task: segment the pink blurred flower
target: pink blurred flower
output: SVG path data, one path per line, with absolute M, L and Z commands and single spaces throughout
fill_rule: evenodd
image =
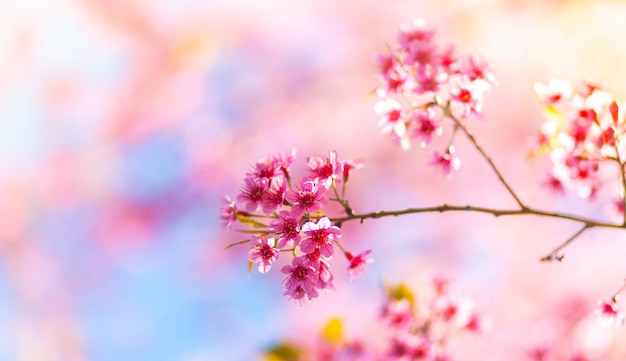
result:
M 319 184 L 316 180 L 312 180 L 306 177 L 301 180 L 300 188 L 295 191 L 291 190 L 287 190 L 284 198 L 293 204 L 292 211 L 294 217 L 299 217 L 306 212 L 313 212 L 319 210 L 327 201 L 325 194 L 327 189 Z
M 411 66 L 415 64 L 423 65 L 428 64 L 433 64 L 437 58 L 437 49 L 436 45 L 433 41 L 436 33 L 434 29 L 428 27 L 423 19 L 418 19 L 413 22 L 411 26 L 402 26 L 398 35 L 398 42 L 405 55 L 403 61 L 405 64 Z
M 263 196 L 266 191 L 268 187 L 268 183 L 267 179 L 261 179 L 248 176 L 244 179 L 244 186 L 237 197 L 237 205 L 241 205 L 246 211 L 251 212 L 256 211 L 260 203 L 262 202 Z
M 317 289 L 319 286 L 319 272 L 315 263 L 310 261 L 307 256 L 293 257 L 291 265 L 285 265 L 281 270 L 281 272 L 287 275 L 284 281 L 286 289 L 285 295 L 289 296 L 293 299 L 303 301 L 304 296 L 306 296 L 310 299 L 319 296 Z
M 413 90 L 417 94 L 430 94 L 435 93 L 439 90 L 440 86 L 446 82 L 448 78 L 448 74 L 441 69 L 436 65 L 425 65 L 418 68 L 415 72 L 415 77 L 417 81 Z
M 463 58 L 461 63 L 461 67 L 460 71 L 472 82 L 481 81 L 495 85 L 496 81 L 494 76 L 489 69 L 486 61 L 480 57 L 471 55 Z M 488 84 L 483 84 L 486 86 Z
M 437 151 L 431 153 L 429 164 L 434 166 L 439 167 L 443 174 L 447 177 L 451 177 L 453 171 L 459 170 L 460 164 L 460 160 L 454 156 L 454 147 L 450 146 L 445 152 L 441 152 Z
M 235 205 L 228 196 L 224 196 L 223 201 L 224 204 L 222 208 L 222 212 L 220 216 L 221 221 L 223 229 L 230 229 L 235 222 L 236 222 L 235 211 L 234 207 Z
M 539 83 L 534 83 L 534 90 L 537 97 L 539 101 L 545 105 L 554 105 L 564 100 L 569 98 L 572 94 L 572 90 L 571 86 L 568 82 L 563 80 L 551 79 L 547 85 Z
M 281 176 L 280 167 L 281 164 L 277 162 L 273 157 L 268 159 L 262 159 L 256 162 L 252 170 L 245 175 L 250 177 L 254 177 L 260 179 L 266 179 L 270 180 L 273 178 Z
M 407 361 L 430 359 L 431 353 L 431 343 L 425 335 L 421 334 L 416 334 L 408 332 L 400 332 L 395 334 L 391 340 L 389 354 L 390 360 Z
M 341 167 L 342 178 L 344 182 L 347 182 L 351 174 L 353 169 L 360 169 L 364 167 L 364 165 L 361 159 L 355 159 L 353 160 L 343 158 L 339 160 L 339 163 Z
M 547 361 L 548 359 L 549 350 L 547 347 L 543 346 L 539 346 L 530 350 L 528 353 L 529 358 L 533 361 Z
M 315 252 L 318 248 L 322 256 L 331 257 L 334 252 L 333 242 L 341 237 L 340 229 L 336 226 L 332 226 L 330 219 L 326 217 L 323 217 L 318 220 L 317 224 L 312 222 L 305 223 L 302 227 L 302 231 L 305 236 L 302 240 L 301 245 L 301 250 L 305 253 L 309 254 Z
M 251 239 L 252 247 L 248 253 L 248 261 L 255 263 L 259 263 L 258 269 L 260 273 L 265 273 L 269 271 L 273 262 L 278 258 L 279 253 L 275 247 L 275 242 L 274 238 L 262 237 L 254 234 Z
M 408 299 L 403 298 L 399 300 L 389 300 L 385 305 L 381 313 L 381 317 L 390 327 L 395 329 L 404 327 L 411 322 L 414 318 L 411 309 L 411 305 Z
M 480 111 L 481 113 L 483 99 L 481 91 L 473 87 L 464 85 L 453 88 L 450 93 L 451 107 L 457 110 L 460 116 L 466 118 L 472 115 L 480 116 Z
M 553 174 L 549 174 L 547 180 L 542 184 L 545 186 L 555 194 L 560 195 L 564 195 L 565 193 L 565 187 L 562 181 L 554 175 Z
M 366 250 L 355 256 L 354 256 L 349 252 L 345 253 L 346 257 L 350 263 L 348 267 L 348 272 L 351 279 L 355 276 L 359 275 L 365 272 L 366 267 L 369 263 L 373 262 L 373 258 L 367 257 L 371 252 L 371 250 Z
M 625 318 L 624 311 L 617 307 L 615 300 L 608 300 L 604 299 L 599 301 L 595 313 L 609 323 L 615 325 L 616 327 L 620 327 L 624 326 Z
M 396 101 L 388 97 L 387 99 L 380 101 L 376 104 L 374 109 L 376 114 L 382 116 L 378 123 L 380 130 L 383 135 L 387 135 L 394 134 L 399 137 L 403 137 L 406 132 L 406 126 L 404 121 L 402 118 L 402 112 L 400 104 Z
M 413 120 L 410 135 L 411 138 L 421 139 L 421 146 L 424 147 L 431 142 L 433 135 L 441 135 L 443 130 L 436 121 L 434 112 L 430 108 L 423 110 L 418 110 L 413 113 Z
M 284 210 L 278 213 L 278 217 L 274 219 L 270 222 L 269 228 L 278 238 L 278 247 L 282 248 L 286 247 L 291 249 L 300 243 L 299 220 L 293 216 L 291 212 Z

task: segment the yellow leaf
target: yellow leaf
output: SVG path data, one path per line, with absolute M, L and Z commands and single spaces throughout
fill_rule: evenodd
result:
M 392 287 L 387 287 L 388 296 L 392 299 L 397 300 L 407 299 L 413 308 L 415 301 L 415 294 L 411 291 L 409 287 L 404 284 L 399 284 Z
M 545 118 L 552 121 L 556 121 L 558 125 L 562 125 L 564 121 L 564 117 L 563 116 L 554 106 L 550 105 L 547 105 L 543 110 L 543 114 Z
M 249 261 L 248 262 L 248 272 L 251 272 L 252 268 L 254 264 L 253 262 Z
M 298 348 L 288 343 L 282 343 L 274 347 L 265 351 L 263 361 L 298 361 L 302 355 L 302 351 Z
M 244 224 L 248 225 L 252 227 L 261 228 L 267 228 L 267 226 L 266 225 L 251 218 L 243 215 L 241 213 L 235 212 L 234 213 L 234 214 L 237 220 Z
M 322 333 L 323 338 L 330 342 L 335 344 L 340 342 L 343 337 L 343 325 L 341 319 L 337 317 L 334 317 L 329 320 L 324 327 Z

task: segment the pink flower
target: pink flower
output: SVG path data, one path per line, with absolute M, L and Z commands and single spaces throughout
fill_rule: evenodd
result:
M 335 151 L 331 151 L 328 157 L 310 156 L 307 161 L 310 174 L 310 178 L 317 178 L 319 183 L 324 185 L 325 188 L 330 188 L 334 176 L 340 169 L 338 166 L 337 158 L 337 154 Z
M 266 191 L 268 187 L 268 183 L 267 179 L 260 179 L 249 176 L 244 179 L 244 187 L 240 191 L 240 193 L 237 197 L 237 204 L 242 205 L 245 210 L 249 212 L 255 212 L 262 201 L 263 196 Z
M 268 159 L 262 159 L 256 162 L 252 170 L 245 175 L 256 178 L 261 179 L 266 179 L 270 180 L 273 178 L 281 176 L 282 174 L 280 171 L 280 164 L 276 162 L 272 157 Z
M 461 86 L 453 88 L 450 93 L 451 107 L 456 108 L 462 117 L 467 117 L 471 115 L 476 115 L 480 116 L 480 112 L 482 108 L 483 97 L 481 92 L 474 88 L 467 86 Z
M 310 261 L 307 256 L 293 257 L 291 265 L 287 265 L 282 268 L 281 272 L 287 275 L 284 281 L 286 287 L 286 291 L 284 294 L 296 300 L 303 300 L 304 296 L 306 296 L 310 299 L 318 296 L 319 294 L 317 290 L 319 279 L 319 271 L 316 264 Z
M 437 297 L 446 295 L 448 292 L 451 284 L 451 280 L 443 276 L 439 275 L 433 275 L 430 280 L 431 284 L 435 291 L 435 294 Z
M 410 26 L 402 26 L 398 35 L 398 42 L 405 55 L 403 60 L 405 64 L 411 66 L 415 64 L 423 65 L 428 64 L 433 64 L 437 58 L 437 49 L 436 45 L 433 41 L 436 33 L 433 29 L 429 28 L 422 19 L 418 19 Z
M 309 254 L 315 252 L 318 248 L 322 256 L 327 257 L 332 257 L 334 250 L 333 241 L 341 237 L 340 229 L 336 226 L 332 226 L 328 217 L 323 217 L 318 220 L 317 224 L 312 222 L 305 223 L 302 227 L 302 231 L 305 236 L 301 243 L 301 250 L 305 253 Z
M 548 355 L 550 351 L 547 347 L 543 346 L 539 346 L 532 349 L 528 352 L 528 355 L 532 361 L 547 361 L 548 359 Z
M 230 199 L 228 196 L 225 196 L 223 200 L 224 204 L 222 208 L 222 212 L 220 216 L 222 223 L 222 227 L 225 229 L 231 229 L 232 224 L 236 222 L 234 203 Z
M 317 265 L 319 272 L 319 281 L 318 285 L 320 289 L 332 288 L 334 287 L 332 282 L 334 278 L 330 269 L 330 264 L 329 259 L 322 256 L 320 250 L 316 249 L 314 252 L 307 255 L 310 261 Z
M 448 74 L 440 71 L 440 68 L 436 65 L 425 65 L 418 68 L 415 73 L 415 77 L 417 82 L 414 89 L 413 89 L 415 93 L 420 94 L 427 94 L 436 93 L 439 89 L 441 84 L 445 83 L 448 78 Z
M 399 300 L 390 300 L 383 308 L 381 315 L 382 319 L 388 323 L 390 327 L 395 329 L 402 328 L 408 324 L 414 319 L 411 310 L 411 305 L 408 299 L 404 298 Z
M 394 360 L 425 360 L 430 358 L 431 354 L 431 343 L 425 335 L 421 334 L 416 334 L 409 332 L 401 332 L 395 334 L 391 340 L 391 349 L 388 355 Z
M 406 132 L 406 126 L 404 121 L 402 118 L 402 111 L 399 103 L 392 99 L 389 98 L 379 102 L 375 105 L 375 113 L 383 117 L 378 122 L 379 129 L 383 135 L 387 135 L 394 134 L 399 137 L 403 137 Z
M 348 267 L 348 272 L 351 279 L 355 276 L 361 274 L 365 272 L 365 268 L 369 263 L 374 262 L 372 258 L 367 257 L 371 252 L 371 250 L 366 250 L 354 257 L 349 251 L 345 253 L 346 257 L 350 263 Z
M 481 333 L 488 329 L 489 324 L 485 318 L 481 315 L 475 312 L 472 312 L 467 322 L 464 326 L 464 328 L 472 332 L 477 333 Z
M 288 177 L 289 175 L 289 167 L 295 160 L 296 151 L 294 147 L 290 153 L 282 153 L 268 158 L 264 158 L 257 161 L 250 172 L 246 173 L 247 176 L 260 179 L 266 179 L 270 181 L 275 178 L 279 178 L 283 176 Z
M 278 207 L 282 206 L 287 188 L 287 184 L 282 177 L 270 180 L 270 185 L 268 190 L 263 194 L 261 202 L 262 207 L 264 214 L 269 214 L 275 211 Z
M 282 248 L 286 247 L 291 249 L 300 243 L 299 224 L 299 220 L 292 215 L 290 211 L 283 210 L 278 214 L 278 218 L 271 220 L 269 227 L 270 231 L 274 232 L 278 238 L 278 247 Z
M 294 163 L 296 158 L 296 148 L 293 148 L 289 153 L 285 152 L 279 154 L 274 157 L 274 161 L 278 164 L 280 169 L 285 177 L 289 180 L 290 178 L 290 174 L 289 169 L 290 165 Z
M 554 105 L 572 96 L 572 89 L 569 82 L 561 80 L 551 79 L 547 85 L 539 83 L 534 83 L 534 90 L 537 97 L 539 101 L 545 105 Z
M 341 167 L 341 171 L 342 177 L 344 182 L 347 182 L 351 174 L 353 169 L 360 169 L 364 167 L 364 165 L 361 159 L 349 160 L 351 159 L 341 159 L 340 158 L 339 163 Z
M 285 195 L 285 199 L 293 204 L 292 211 L 294 217 L 299 217 L 306 212 L 314 212 L 322 208 L 322 207 L 327 201 L 325 194 L 327 190 L 324 186 L 320 187 L 317 180 L 312 180 L 304 177 L 301 181 L 301 187 L 295 191 L 288 190 Z
M 621 327 L 625 324 L 625 319 L 624 312 L 618 308 L 614 300 L 600 300 L 596 310 L 596 314 L 608 322 L 613 324 L 617 327 Z
M 421 146 L 424 147 L 430 143 L 432 139 L 433 135 L 441 135 L 443 130 L 436 122 L 435 115 L 433 111 L 429 108 L 424 110 L 416 110 L 413 114 L 413 120 L 410 134 L 411 138 L 416 138 L 421 139 Z
M 447 46 L 446 50 L 440 53 L 439 58 L 439 64 L 442 68 L 442 71 L 449 74 L 455 73 L 459 69 L 457 69 L 457 59 L 455 55 L 455 48 L 453 44 Z
M 434 166 L 439 167 L 443 174 L 447 177 L 451 177 L 452 171 L 458 170 L 460 166 L 460 160 L 454 156 L 454 147 L 450 146 L 445 152 L 440 152 L 436 151 L 432 153 L 430 158 L 429 164 Z
M 252 247 L 248 253 L 248 261 L 255 263 L 259 263 L 258 269 L 260 273 L 265 273 L 269 271 L 273 262 L 278 258 L 279 253 L 275 247 L 275 242 L 274 238 L 270 238 L 253 235 L 251 239 Z
M 401 48 L 405 49 L 411 46 L 412 43 L 417 42 L 425 42 L 433 40 L 434 36 L 436 35 L 436 31 L 433 29 L 428 27 L 423 19 L 417 19 L 409 26 L 405 25 L 401 26 L 400 31 L 398 35 L 398 42 Z
M 544 185 L 554 193 L 558 195 L 564 195 L 565 193 L 565 187 L 562 181 L 554 175 L 553 174 L 549 174 L 547 179 L 544 183 Z
M 479 57 L 475 56 L 469 56 L 464 58 L 461 64 L 461 71 L 470 81 L 474 82 L 478 80 L 483 81 L 487 83 L 494 84 L 496 83 L 495 78 L 488 68 L 488 64 L 485 60 Z

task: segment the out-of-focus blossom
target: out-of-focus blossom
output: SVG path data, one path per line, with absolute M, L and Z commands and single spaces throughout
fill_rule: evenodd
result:
M 373 262 L 372 258 L 368 257 L 372 250 L 366 250 L 355 256 L 350 253 L 351 252 L 346 252 L 345 255 L 349 262 L 350 262 L 348 268 L 348 272 L 351 278 L 359 275 L 365 272 L 367 265 Z
M 442 173 L 447 177 L 451 177 L 453 171 L 457 171 L 460 167 L 460 160 L 454 156 L 454 147 L 450 146 L 445 152 L 435 151 L 431 153 L 430 158 L 429 165 L 439 168 Z

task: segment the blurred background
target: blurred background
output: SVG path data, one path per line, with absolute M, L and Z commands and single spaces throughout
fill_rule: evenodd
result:
M 258 158 L 297 147 L 301 171 L 307 156 L 337 150 L 343 156 L 363 156 L 367 167 L 354 174 L 348 192 L 352 207 L 361 212 L 451 203 L 513 208 L 515 204 L 468 142 L 456 143 L 463 168 L 450 182 L 425 164 L 428 151 L 416 148 L 405 153 L 378 133 L 370 91 L 378 85 L 373 57 L 394 42 L 398 27 L 420 17 L 438 28 L 441 42 L 455 42 L 460 53 L 478 54 L 488 60 L 500 84 L 486 96 L 486 122 L 473 122 L 471 129 L 522 198 L 534 206 L 606 219 L 603 206 L 614 192 L 601 193 L 597 204 L 570 196 L 557 198 L 541 187 L 549 166 L 546 159 L 528 160 L 529 147 L 542 119 L 533 98 L 532 84 L 552 78 L 598 82 L 626 100 L 626 43 L 626 6 L 623 1 L 511 0 L 333 1 L 237 0 L 0 0 L 0 337 L 0 361 L 259 360 L 261 351 L 284 339 L 311 344 L 328 317 L 343 317 L 348 336 L 376 340 L 383 282 L 405 282 L 418 288 L 427 273 L 450 276 L 492 321 L 492 330 L 481 337 L 463 339 L 455 346 L 464 360 L 525 360 L 529 348 L 562 341 L 599 359 L 616 360 L 626 357 L 624 334 L 596 330 L 585 317 L 600 297 L 609 297 L 621 286 L 626 273 L 624 232 L 592 230 L 568 247 L 564 263 L 539 263 L 540 258 L 577 231 L 579 224 L 527 217 L 497 219 L 481 214 L 425 214 L 344 225 L 342 242 L 355 252 L 371 247 L 375 261 L 364 276 L 349 283 L 343 260 L 335 261 L 336 290 L 302 306 L 283 297 L 282 275 L 277 270 L 266 275 L 246 272 L 246 246 L 224 250 L 242 236 L 220 230 L 219 215 L 224 194 L 235 197 L 246 172 Z

